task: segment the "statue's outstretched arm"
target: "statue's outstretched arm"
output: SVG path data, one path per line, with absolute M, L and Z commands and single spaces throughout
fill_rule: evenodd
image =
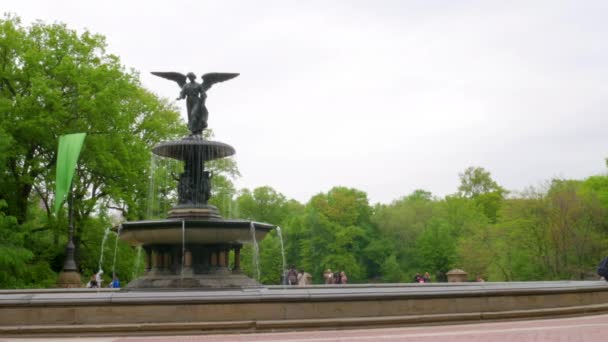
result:
M 180 100 L 185 99 L 186 95 L 184 87 L 182 87 L 182 90 L 180 92 L 179 97 L 176 98 L 176 100 Z

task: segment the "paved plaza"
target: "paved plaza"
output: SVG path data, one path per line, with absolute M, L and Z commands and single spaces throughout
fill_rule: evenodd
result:
M 598 315 L 581 317 L 506 322 L 418 327 L 396 328 L 311 331 L 246 334 L 163 336 L 133 337 L 118 337 L 23 339 L 0 339 L 0 341 L 56 341 L 139 342 L 148 341 L 157 342 L 190 341 L 194 342 L 205 341 L 223 342 L 234 341 L 251 341 L 320 342 L 343 341 L 361 342 L 396 341 L 429 341 L 440 342 L 445 341 L 458 342 L 491 341 L 495 342 L 508 341 L 588 341 L 593 342 L 606 341 L 608 334 L 608 315 Z

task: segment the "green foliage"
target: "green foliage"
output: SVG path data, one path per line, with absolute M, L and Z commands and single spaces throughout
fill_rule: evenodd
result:
M 8 15 L 0 20 L 0 139 L 0 198 L 8 204 L 0 210 L 4 216 L 16 220 L 6 241 L 5 267 L 0 277 L 20 279 L 20 284 L 8 279 L 2 286 L 50 286 L 55 273 L 61 269 L 67 230 L 67 210 L 61 210 L 59 217 L 54 217 L 50 210 L 53 200 L 55 164 L 58 136 L 69 133 L 86 132 L 87 136 L 73 183 L 73 203 L 77 248 L 77 256 L 85 272 L 92 271 L 94 258 L 91 254 L 98 241 L 96 233 L 100 226 L 110 226 L 104 216 L 109 207 L 120 211 L 125 218 L 133 219 L 144 217 L 148 184 L 148 168 L 151 147 L 160 141 L 186 132 L 177 112 L 167 103 L 141 87 L 136 72 L 125 70 L 117 56 L 106 53 L 105 37 L 87 32 L 79 33 L 61 24 L 35 23 L 28 27 L 22 26 L 19 18 Z M 19 272 L 3 272 L 18 268 Z
M 141 200 L 147 189 L 147 170 L 141 166 L 148 165 L 150 147 L 162 139 L 176 135 L 184 130 L 176 112 L 166 103 L 141 87 L 136 73 L 126 71 L 117 57 L 106 53 L 104 37 L 86 32 L 80 34 L 61 24 L 36 23 L 24 29 L 17 18 L 5 17 L 0 23 L 0 53 L 2 57 L 0 99 L 0 127 L 14 141 L 6 162 L 12 167 L 6 169 L 12 181 L 7 183 L 9 212 L 21 222 L 26 220 L 29 196 L 34 192 L 41 198 L 47 208 L 51 203 L 58 136 L 69 133 L 84 132 L 88 134 L 81 156 L 74 183 L 76 219 L 83 220 L 101 205 L 119 207 L 128 218 L 141 217 Z
M 428 225 L 422 234 L 421 233 L 416 242 L 416 257 L 418 266 L 432 274 L 437 274 L 438 279 L 447 279 L 445 275 L 454 265 L 456 258 L 456 242 L 453 228 L 445 221 L 440 219 L 433 219 Z
M 496 223 L 498 218 L 497 216 L 502 204 L 506 190 L 498 185 L 491 177 L 490 173 L 481 167 L 469 167 L 464 172 L 459 175 L 461 183 L 458 189 L 459 191 L 459 195 L 468 198 L 473 198 L 478 205 L 482 208 L 486 216 L 491 223 Z
M 491 178 L 491 174 L 483 168 L 479 167 L 469 167 L 464 172 L 459 175 L 461 183 L 458 189 L 460 194 L 465 197 L 475 197 L 485 193 L 498 192 L 502 194 L 506 191 L 501 187 Z
M 341 187 L 335 187 L 326 194 L 318 194 L 309 201 L 300 219 L 291 221 L 286 230 L 286 238 L 289 249 L 298 248 L 297 253 L 288 253 L 288 263 L 296 265 L 299 270 L 303 270 L 311 274 L 315 282 L 322 282 L 323 271 L 328 268 L 335 270 L 345 271 L 351 282 L 361 282 L 368 278 L 367 269 L 368 264 L 364 253 L 369 240 L 372 229 L 371 220 L 371 208 L 368 203 L 366 194 L 358 190 Z M 293 254 L 297 255 L 297 259 L 293 259 Z
M 420 271 L 417 262 L 416 241 L 439 210 L 439 207 L 428 192 L 421 190 L 416 190 L 411 194 L 400 199 L 388 205 L 380 205 L 376 206 L 372 220 L 377 228 L 375 233 L 373 234 L 374 238 L 380 238 L 385 242 L 384 247 L 386 250 L 383 254 L 375 253 L 385 257 L 394 253 L 403 271 L 407 274 L 413 274 Z M 384 259 L 375 259 L 375 264 L 380 265 L 384 264 Z
M 400 282 L 404 280 L 404 275 L 400 268 L 400 266 L 398 262 L 395 254 L 391 254 L 388 258 L 386 258 L 382 264 L 381 268 L 382 276 L 382 281 L 390 283 L 396 283 Z
M 263 187 L 259 187 L 251 191 L 247 189 L 241 190 L 236 200 L 240 217 L 254 220 L 262 222 L 272 222 L 279 225 L 284 221 L 289 213 L 285 196 L 277 192 L 271 188 L 272 187 L 265 186 Z
M 283 269 L 280 245 L 280 242 L 275 230 L 267 235 L 265 239 L 261 241 L 259 245 L 260 251 L 259 260 L 260 258 L 260 269 L 261 275 L 260 279 L 263 284 L 273 284 L 277 285 L 281 284 Z
M 0 199 L 0 246 L 2 246 L 2 252 L 0 255 L 0 288 L 23 288 L 37 286 L 48 286 L 55 282 L 55 275 L 51 270 L 48 261 L 34 254 L 28 244 L 28 236 L 32 228 L 25 225 L 19 225 L 16 218 L 3 213 L 2 209 L 6 207 L 6 202 Z

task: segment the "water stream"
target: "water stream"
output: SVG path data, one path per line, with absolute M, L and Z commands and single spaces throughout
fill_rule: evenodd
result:
M 252 260 L 256 271 L 257 277 L 256 281 L 260 281 L 261 274 L 260 270 L 259 253 L 259 248 L 256 237 L 255 230 L 255 226 L 253 222 L 251 222 L 250 227 L 250 229 L 252 236 L 253 251 L 253 255 Z
M 104 257 L 104 249 L 106 241 L 111 230 L 110 231 L 110 227 L 109 227 L 105 229 L 104 234 L 101 245 L 100 252 L 100 257 L 98 266 L 99 266 L 98 270 L 102 271 L 102 265 Z
M 110 276 L 114 277 L 115 273 L 116 262 L 117 258 L 118 244 L 119 239 L 121 230 L 122 230 L 122 225 L 119 225 L 116 235 L 115 241 L 115 245 L 113 258 L 112 269 L 112 275 Z
M 152 153 L 152 157 L 150 159 L 150 182 L 148 185 L 148 200 L 147 207 L 148 205 L 147 211 L 148 219 L 152 218 L 154 214 L 154 204 L 155 206 L 154 200 L 156 197 L 156 182 L 155 184 L 156 176 L 156 155 Z
M 283 238 L 281 229 L 278 225 L 276 229 L 280 242 L 281 251 L 282 259 L 282 263 L 281 276 L 282 282 L 285 286 L 286 280 L 286 259 L 285 255 Z

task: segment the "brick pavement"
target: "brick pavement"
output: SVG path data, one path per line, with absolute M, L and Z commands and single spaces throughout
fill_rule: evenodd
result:
M 474 342 L 481 341 L 504 342 L 513 342 L 576 341 L 593 342 L 608 341 L 608 315 L 598 315 L 581 317 L 537 320 L 471 324 L 396 328 L 362 329 L 289 332 L 246 334 L 208 335 L 178 336 L 138 337 L 113 337 L 42 339 L 0 339 L 0 341 L 19 341 L 23 342 L 46 341 L 55 341 L 128 342 L 173 342 L 177 341 L 200 342 L 212 341 L 217 342 L 239 342 L 248 341 L 263 342 L 268 341 L 303 342 L 327 342 L 338 341 L 361 342 L 397 341 L 416 342 L 441 342 L 445 341 L 456 342 Z

